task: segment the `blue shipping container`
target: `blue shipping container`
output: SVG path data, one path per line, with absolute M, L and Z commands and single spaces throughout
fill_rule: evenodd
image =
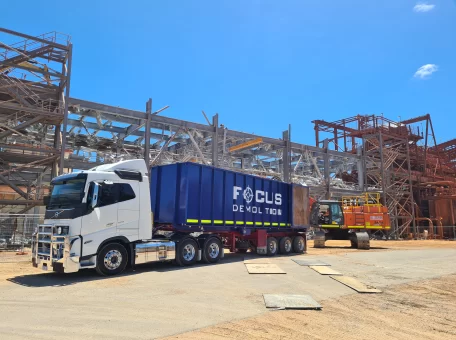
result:
M 243 229 L 262 228 L 280 230 L 292 228 L 305 228 L 309 226 L 309 192 L 308 187 L 280 182 L 194 163 L 179 163 L 170 165 L 158 166 L 151 168 L 151 208 L 154 215 L 154 225 L 170 225 L 179 230 L 187 230 L 191 227 L 198 226 L 203 226 L 205 230 L 222 231 L 233 231 Z

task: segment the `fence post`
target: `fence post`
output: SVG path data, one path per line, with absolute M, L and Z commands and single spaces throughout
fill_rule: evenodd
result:
M 28 217 L 29 216 L 25 215 L 23 227 L 22 238 L 22 244 L 21 251 L 21 255 L 24 254 L 24 249 L 25 235 L 25 231 L 27 224 Z

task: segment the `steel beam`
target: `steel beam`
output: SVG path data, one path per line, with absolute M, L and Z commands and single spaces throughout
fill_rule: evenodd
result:
M 323 142 L 326 153 L 324 155 L 324 178 L 326 190 L 325 199 L 330 199 L 331 197 L 330 184 L 330 171 L 329 152 L 329 143 L 327 139 L 326 138 Z
M 213 130 L 212 145 L 212 166 L 218 167 L 218 149 L 219 125 L 218 114 L 217 114 L 213 116 L 212 120 L 212 124 L 214 131 Z
M 144 154 L 144 158 L 148 169 L 149 171 L 150 163 L 150 142 L 151 136 L 150 127 L 152 111 L 152 100 L 150 97 L 149 99 L 146 103 L 146 109 L 147 117 L 145 127 L 145 137 Z
M 41 116 L 37 116 L 37 117 L 32 118 L 14 127 L 14 130 L 19 131 L 40 121 L 44 119 L 45 118 Z M 14 133 L 14 131 L 12 130 L 5 130 L 7 131 L 0 132 L 0 139 L 4 138 Z
M 13 183 L 8 179 L 2 175 L 0 173 L 0 181 L 1 181 L 12 188 L 12 189 L 24 198 L 27 199 L 28 197 L 27 193 L 26 193 L 21 189 Z
M 283 179 L 284 182 L 289 183 L 290 181 L 290 152 L 289 154 L 290 148 L 290 128 L 288 131 L 284 131 L 282 135 L 285 143 L 285 147 L 284 147 L 282 155 Z
M 16 49 L 12 49 L 13 51 L 16 50 L 20 52 L 20 54 L 16 56 L 9 59 L 3 60 L 5 61 L 0 61 L 0 71 L 1 71 L 6 68 L 11 67 L 20 67 L 20 65 L 19 64 L 39 56 L 50 51 L 54 47 L 48 46 L 44 46 L 37 49 L 28 51 L 23 51 Z M 0 46 L 1 44 L 7 48 L 10 46 L 4 44 L 0 42 Z
M 2 199 L 0 202 L 1 205 L 30 205 L 34 206 L 39 205 L 44 205 L 43 201 L 39 200 L 8 200 Z
M 68 68 L 64 63 L 62 66 L 62 73 L 66 75 L 66 82 L 65 93 L 63 97 L 64 103 L 63 121 L 62 128 L 63 133 L 62 134 L 62 138 L 60 158 L 59 175 L 62 175 L 64 170 L 64 160 L 65 156 L 66 142 L 68 122 L 68 111 L 69 101 L 71 72 L 72 62 L 72 44 L 70 43 L 68 47 Z
M 21 111 L 35 114 L 40 115 L 46 116 L 45 119 L 49 121 L 55 121 L 61 119 L 62 115 L 56 112 L 43 110 L 37 107 L 25 107 L 18 104 L 13 103 L 9 102 L 0 102 L 0 108 L 9 109 L 17 112 L 21 112 Z
M 69 50 L 68 46 L 67 46 L 57 43 L 47 40 L 32 36 L 22 33 L 11 30 L 1 27 L 0 28 L 0 32 L 2 32 L 13 35 L 21 37 L 28 40 L 32 40 L 43 43 L 43 44 L 50 45 L 63 50 Z

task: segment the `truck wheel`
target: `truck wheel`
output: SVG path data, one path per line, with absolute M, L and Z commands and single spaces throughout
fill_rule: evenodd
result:
M 180 242 L 177 248 L 176 261 L 179 266 L 188 266 L 193 264 L 196 262 L 197 258 L 198 247 L 196 242 L 194 240 L 190 239 L 186 239 L 186 240 Z
M 215 263 L 219 261 L 224 250 L 220 241 L 218 238 L 213 237 L 206 241 L 206 242 L 204 246 L 202 258 L 205 263 Z
M 97 261 L 96 270 L 98 274 L 107 276 L 114 275 L 121 273 L 125 268 L 127 264 L 128 260 L 128 255 L 126 250 L 124 246 L 118 243 L 111 243 L 104 246 L 98 254 L 97 257 Z
M 297 236 L 293 238 L 293 251 L 296 253 L 303 253 L 305 249 L 305 241 L 303 237 L 301 236 Z
M 278 252 L 278 242 L 276 238 L 274 237 L 270 237 L 268 238 L 267 239 L 267 255 L 270 256 L 275 256 Z
M 279 245 L 279 249 L 280 253 L 285 255 L 291 253 L 292 251 L 292 242 L 290 237 L 282 237 L 280 240 Z

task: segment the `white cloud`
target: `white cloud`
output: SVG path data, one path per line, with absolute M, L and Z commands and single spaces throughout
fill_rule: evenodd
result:
M 434 64 L 426 64 L 422 66 L 415 72 L 414 77 L 422 79 L 426 78 L 438 70 L 438 66 Z
M 433 4 L 429 4 L 420 2 L 415 5 L 413 9 L 416 12 L 428 12 L 434 9 L 435 5 Z

